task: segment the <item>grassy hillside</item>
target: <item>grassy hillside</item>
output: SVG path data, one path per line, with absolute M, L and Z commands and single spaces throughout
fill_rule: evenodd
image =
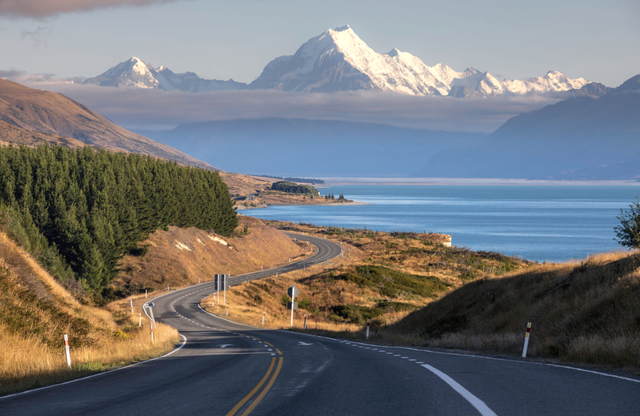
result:
M 194 228 L 169 227 L 168 231 L 159 230 L 149 236 L 150 237 L 139 245 L 146 248 L 137 255 L 127 255 L 122 260 L 119 273 L 110 288 L 115 296 L 142 293 L 146 290 L 163 290 L 166 286 L 175 287 L 211 280 L 216 273 L 229 273 L 237 275 L 258 270 L 271 268 L 300 258 L 311 251 L 305 245 L 301 247 L 283 233 L 272 227 L 265 226 L 260 220 L 249 217 L 239 216 L 240 223 L 232 235 L 227 237 Z
M 0 78 L 0 120 L 26 130 L 72 138 L 89 145 L 115 151 L 123 151 L 151 155 L 183 164 L 193 166 L 212 169 L 211 165 L 196 159 L 168 146 L 127 130 L 115 124 L 83 105 L 61 94 L 34 89 Z
M 540 265 L 501 277 L 476 280 L 450 293 L 442 299 L 414 312 L 379 334 L 379 339 L 402 341 L 424 346 L 472 349 L 498 353 L 521 354 L 527 322 L 532 322 L 532 327 L 528 356 L 560 359 L 568 361 L 640 368 L 640 267 L 640 254 L 622 252 L 591 256 L 584 261 L 549 265 Z
M 443 246 L 449 236 L 436 234 L 374 232 L 360 229 L 347 229 L 270 221 L 269 224 L 284 230 L 302 232 L 342 244 L 344 255 L 326 263 L 259 282 L 232 288 L 228 296 L 231 319 L 254 325 L 261 325 L 262 313 L 266 312 L 266 328 L 289 328 L 289 313 L 286 309 L 286 288 L 294 284 L 303 292 L 298 299 L 300 310 L 296 312 L 296 328 L 302 327 L 302 317 L 307 314 L 310 328 L 326 331 L 339 331 L 346 335 L 353 336 L 361 331 L 366 320 L 371 318 L 373 329 L 385 327 L 405 317 L 409 312 L 421 308 L 471 280 L 474 276 L 503 274 L 508 270 L 527 268 L 529 263 L 495 253 L 477 253 L 469 250 Z M 226 313 L 226 308 L 211 304 L 211 299 L 204 299 L 203 306 L 215 313 Z
M 178 334 L 174 329 L 160 324 L 155 332 L 156 342 L 152 344 L 149 336 L 148 321 L 144 319 L 142 328 L 137 327 L 137 317 L 141 310 L 137 308 L 133 317 L 130 312 L 110 311 L 81 304 L 70 291 L 82 294 L 81 287 L 72 285 L 65 288 L 42 268 L 34 259 L 0 231 L 0 343 L 4 346 L 0 351 L 0 394 L 41 386 L 87 375 L 110 368 L 153 357 L 170 350 L 178 340 Z M 67 367 L 64 352 L 63 334 L 68 334 L 72 361 L 72 370 Z

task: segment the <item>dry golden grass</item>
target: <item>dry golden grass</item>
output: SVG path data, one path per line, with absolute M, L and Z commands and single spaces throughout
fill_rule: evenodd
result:
M 480 279 L 464 286 L 380 332 L 377 339 L 435 347 L 469 349 L 517 355 L 521 354 L 527 322 L 533 322 L 528 356 L 630 368 L 636 371 L 640 366 L 640 272 L 640 257 L 638 253 L 619 251 L 590 256 L 586 260 L 534 266 L 524 271 L 510 273 L 498 278 Z
M 251 217 L 239 216 L 240 222 L 232 237 L 228 238 L 193 228 L 185 229 L 170 226 L 168 231 L 156 231 L 141 245 L 148 246 L 148 252 L 142 257 L 127 255 L 120 264 L 121 271 L 111 286 L 127 295 L 144 292 L 145 288 L 150 290 L 164 290 L 166 286 L 175 287 L 213 280 L 215 274 L 230 273 L 231 276 L 287 264 L 290 258 L 294 261 L 311 253 L 311 247 L 297 244 L 277 229 L 265 226 L 260 220 Z
M 33 258 L 16 245 L 4 234 L 0 232 L 0 344 L 4 345 L 0 352 L 0 395 L 72 379 L 156 356 L 172 349 L 178 339 L 177 331 L 167 326 L 159 324 L 155 332 L 156 343 L 151 343 L 148 325 L 138 328 L 138 315 L 94 307 L 81 304 L 52 277 L 37 264 Z M 67 367 L 64 351 L 63 334 L 68 334 L 71 353 L 72 369 Z

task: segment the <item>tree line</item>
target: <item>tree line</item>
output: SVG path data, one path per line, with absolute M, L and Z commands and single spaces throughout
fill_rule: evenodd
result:
M 170 225 L 210 230 L 221 235 L 230 235 L 239 223 L 226 185 L 216 172 L 183 166 L 141 155 L 96 151 L 89 147 L 74 150 L 61 147 L 42 146 L 37 148 L 17 147 L 0 148 L 0 225 L 32 254 L 60 280 L 77 279 L 88 292 L 99 294 L 117 274 L 118 261 L 126 254 L 139 252 L 138 244 L 156 229 L 166 229 Z

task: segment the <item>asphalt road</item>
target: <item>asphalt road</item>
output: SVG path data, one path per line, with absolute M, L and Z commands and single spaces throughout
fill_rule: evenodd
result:
M 433 352 L 419 349 L 384 347 L 368 344 L 244 326 L 210 315 L 199 308 L 199 301 L 213 292 L 212 282 L 169 293 L 154 300 L 156 319 L 175 327 L 186 340 L 180 349 L 165 357 L 78 381 L 0 399 L 0 415 L 247 415 L 415 415 L 640 415 L 640 380 L 527 361 L 509 360 Z M 339 246 L 326 240 L 296 235 L 297 239 L 309 241 L 318 247 L 318 253 L 302 262 L 232 278 L 233 285 L 329 260 L 341 252 Z

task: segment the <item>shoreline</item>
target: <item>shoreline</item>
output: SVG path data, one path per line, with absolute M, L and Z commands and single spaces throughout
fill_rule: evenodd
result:
M 366 205 L 370 205 L 369 203 L 353 201 L 354 202 L 334 203 L 311 203 L 307 204 L 285 203 L 274 203 L 262 205 L 261 206 L 251 207 L 237 206 L 237 211 L 251 210 L 267 208 L 271 206 L 343 206 Z
M 359 178 L 338 177 L 328 178 L 324 177 L 320 179 L 325 181 L 325 186 L 329 187 L 334 186 L 355 185 L 370 186 L 374 185 L 399 186 L 466 186 L 640 186 L 640 182 L 633 180 L 609 180 L 575 181 L 543 180 L 517 179 L 491 178 L 369 178 L 365 177 Z

